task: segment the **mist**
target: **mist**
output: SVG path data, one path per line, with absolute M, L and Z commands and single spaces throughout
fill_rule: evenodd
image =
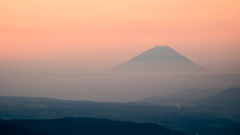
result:
M 230 88 L 239 86 L 240 74 L 238 73 L 220 73 L 216 72 L 192 73 L 170 73 L 148 72 L 110 72 L 105 66 L 90 66 L 86 64 L 80 64 L 76 62 L 69 61 L 60 63 L 58 61 L 52 62 L 54 61 L 29 61 L 7 62 L 13 64 L 7 64 L 5 60 L 5 65 L 1 65 L 0 80 L 0 92 L 2 96 L 13 96 L 36 97 L 44 97 L 71 100 L 86 100 L 104 102 L 132 102 L 144 98 L 154 96 L 163 96 L 177 92 L 185 89 L 196 88 L 200 89 L 215 88 Z
M 219 1 L 197 0 L 192 1 L 188 0 L 123 0 L 119 1 L 105 0 L 23 0 L 19 1 L 9 0 L 0 0 L 0 7 L 0 135 L 13 135 L 17 134 L 32 135 L 94 135 L 98 134 L 111 135 L 207 135 L 240 135 L 240 22 L 240 1 L 234 0 Z

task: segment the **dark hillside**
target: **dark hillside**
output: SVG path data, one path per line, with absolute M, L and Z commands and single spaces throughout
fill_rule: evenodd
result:
M 156 124 L 149 123 L 141 124 L 134 123 L 130 122 L 123 122 L 104 119 L 88 118 L 64 118 L 60 119 L 56 119 L 34 120 L 10 120 L 6 122 L 13 124 L 18 124 L 30 129 L 35 132 L 40 134 L 51 135 L 74 135 L 78 134 L 83 135 L 98 135 L 96 134 L 103 135 L 185 135 L 184 133 L 174 132 L 171 130 L 162 127 Z

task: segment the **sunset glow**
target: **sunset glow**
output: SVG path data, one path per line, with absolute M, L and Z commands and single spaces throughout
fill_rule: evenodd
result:
M 240 67 L 240 0 L 234 0 L 156 0 L 91 0 L 23 0 L 19 1 L 15 0 L 1 0 L 0 5 L 0 59 L 4 60 L 15 59 L 55 59 L 104 60 L 106 61 L 115 60 L 115 64 L 120 63 L 140 53 L 157 45 L 168 45 L 202 65 L 208 65 L 214 61 L 217 65 L 221 65 L 223 61 L 229 66 L 234 65 Z

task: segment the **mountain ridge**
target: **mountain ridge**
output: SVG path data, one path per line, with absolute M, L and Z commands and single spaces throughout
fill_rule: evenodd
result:
M 204 89 L 190 88 L 192 89 L 188 89 L 182 90 L 178 92 L 161 97 L 156 97 L 158 96 L 144 98 L 136 101 L 138 103 L 151 103 L 157 105 L 167 105 L 176 106 L 176 104 L 181 105 L 187 105 L 193 103 L 209 96 L 211 96 L 219 93 L 223 91 L 223 89 L 215 88 Z
M 202 99 L 194 103 L 196 105 L 200 105 L 217 106 L 238 106 L 239 108 L 240 104 L 240 87 L 236 87 L 238 88 L 231 88 L 223 91 L 215 95 L 209 96 Z
M 158 125 L 153 123 L 142 123 L 126 122 L 113 120 L 96 118 L 81 117 L 79 118 L 71 118 L 49 119 L 33 119 L 35 120 L 30 119 L 20 120 L 21 119 L 9 120 L 5 120 L 6 123 L 15 125 L 17 124 L 29 129 L 35 133 L 45 135 L 74 135 L 78 134 L 85 135 L 94 135 L 98 134 L 111 135 L 132 135 L 136 134 L 141 135 L 160 135 L 158 134 L 167 135 L 186 135 L 185 133 L 174 131 L 171 130 Z

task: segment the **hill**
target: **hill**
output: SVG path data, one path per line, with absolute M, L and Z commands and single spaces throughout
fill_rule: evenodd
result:
M 180 105 L 187 105 L 195 102 L 209 96 L 214 95 L 222 91 L 222 89 L 215 88 L 205 89 L 204 90 L 200 89 L 192 88 L 193 89 L 188 89 L 180 91 L 176 93 L 171 94 L 161 97 L 149 97 L 135 101 L 138 103 L 149 103 L 157 105 L 169 105 L 173 106 Z
M 161 135 L 186 135 L 183 133 L 177 132 L 173 132 L 170 130 L 162 127 L 156 124 L 147 123 L 143 124 L 134 123 L 130 122 L 125 122 L 109 120 L 105 119 L 87 118 L 64 118 L 60 119 L 56 119 L 34 120 L 7 120 L 6 122 L 10 124 L 16 124 L 21 125 L 33 131 L 34 132 L 39 134 L 50 135 L 56 134 L 57 135 L 74 135 L 78 134 L 85 135 L 98 135 L 96 134 L 103 135 Z
M 215 106 L 239 106 L 240 108 L 240 87 L 236 88 L 231 88 L 221 92 L 218 94 L 210 96 L 207 97 L 195 102 L 194 104 L 196 105 L 200 105 Z
M 0 134 L 3 135 L 41 135 L 39 134 L 33 133 L 33 132 L 26 128 L 20 125 L 13 124 L 9 124 L 5 121 L 0 119 Z

